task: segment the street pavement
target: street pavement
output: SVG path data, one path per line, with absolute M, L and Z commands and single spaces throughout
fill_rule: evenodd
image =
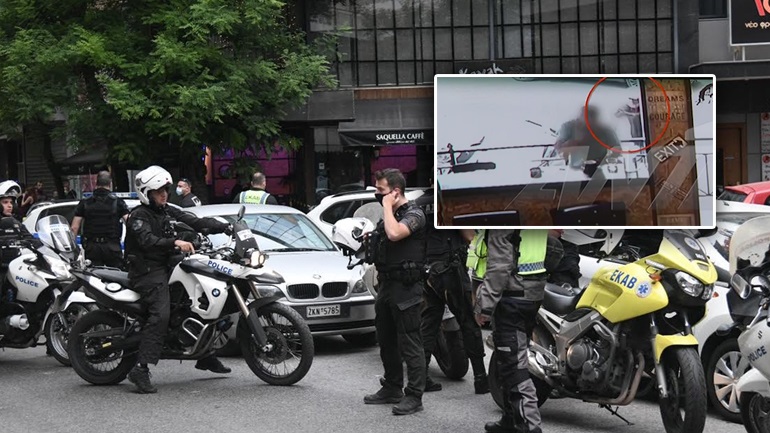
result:
M 234 370 L 231 374 L 221 375 L 195 370 L 193 361 L 163 361 L 151 371 L 159 393 L 143 395 L 133 393 L 133 385 L 126 381 L 116 386 L 93 386 L 82 380 L 72 369 L 62 366 L 51 357 L 46 356 L 44 347 L 0 351 L 0 433 L 43 432 L 85 433 L 152 432 L 174 433 L 211 432 L 311 432 L 315 433 L 350 432 L 424 433 L 429 432 L 483 432 L 484 422 L 498 419 L 501 413 L 489 395 L 474 395 L 471 372 L 462 381 L 450 381 L 444 377 L 433 362 L 430 373 L 444 386 L 444 391 L 424 395 L 424 411 L 411 416 L 393 416 L 390 405 L 363 405 L 363 396 L 379 389 L 378 376 L 382 371 L 378 348 L 354 348 L 339 337 L 316 337 L 316 356 L 309 374 L 296 385 L 288 387 L 269 386 L 252 374 L 242 358 L 223 358 L 223 362 Z M 633 425 L 628 424 L 596 405 L 572 400 L 550 400 L 541 408 L 545 433 L 599 432 L 660 433 L 664 431 L 656 403 L 641 400 L 619 410 Z M 714 433 L 737 433 L 745 431 L 742 425 L 725 422 L 710 414 L 704 431 Z

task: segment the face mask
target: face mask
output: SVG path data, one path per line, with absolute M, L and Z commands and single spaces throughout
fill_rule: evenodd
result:
M 180 196 L 183 194 L 182 188 L 178 187 L 176 189 L 176 193 L 179 197 Z
M 374 194 L 377 201 L 380 205 L 382 205 L 384 196 L 385 194 L 380 193 L 376 193 Z

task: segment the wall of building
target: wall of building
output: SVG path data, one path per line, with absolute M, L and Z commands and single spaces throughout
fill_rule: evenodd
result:
M 716 62 L 738 60 L 742 58 L 738 47 L 732 47 L 729 45 L 730 37 L 728 19 L 724 18 L 718 19 L 701 19 L 699 25 L 699 58 L 701 63 L 706 62 Z M 770 59 L 770 46 L 750 46 L 745 48 L 745 52 L 746 60 L 751 60 Z

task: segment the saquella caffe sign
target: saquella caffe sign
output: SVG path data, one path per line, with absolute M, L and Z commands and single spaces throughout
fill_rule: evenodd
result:
M 735 46 L 752 45 L 766 45 L 770 44 L 770 0 L 730 0 L 729 12 L 730 32 L 730 44 Z
M 414 130 L 400 130 L 360 131 L 346 131 L 340 130 L 340 138 L 343 145 L 352 146 L 363 146 L 402 145 L 424 145 L 433 144 L 433 130 L 416 129 Z

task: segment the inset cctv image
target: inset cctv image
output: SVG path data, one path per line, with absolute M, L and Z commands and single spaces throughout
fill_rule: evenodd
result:
M 715 123 L 716 91 L 714 75 L 553 75 L 437 75 L 435 79 L 435 125 L 436 225 L 457 228 L 499 227 L 554 228 L 600 226 L 607 228 L 709 228 L 715 225 Z

